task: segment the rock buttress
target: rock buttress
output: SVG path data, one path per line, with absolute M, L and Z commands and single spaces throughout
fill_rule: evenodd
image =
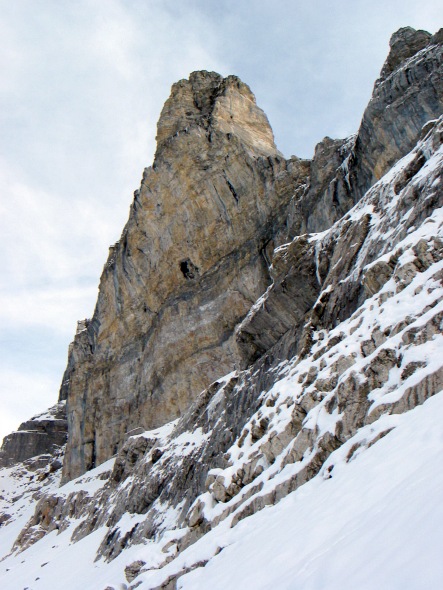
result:
M 233 334 L 235 328 L 270 282 L 267 251 L 279 242 L 288 204 L 295 187 L 305 181 L 310 163 L 295 159 L 287 162 L 276 149 L 268 121 L 249 88 L 236 77 L 223 78 L 216 73 L 196 72 L 173 86 L 158 123 L 157 150 L 153 166 L 145 169 L 140 189 L 135 192 L 129 219 L 119 242 L 112 248 L 101 278 L 98 300 L 93 318 L 81 325 L 70 351 L 60 395 L 61 399 L 67 398 L 69 434 L 64 471 L 65 481 L 75 477 L 112 456 L 125 439 L 128 431 L 137 427 L 154 428 L 181 415 L 200 392 L 219 376 L 232 371 L 240 359 Z

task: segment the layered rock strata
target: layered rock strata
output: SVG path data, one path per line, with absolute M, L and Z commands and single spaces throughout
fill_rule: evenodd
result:
M 126 578 L 130 589 L 176 589 L 178 579 L 218 555 L 228 530 L 265 507 L 274 504 L 316 476 L 324 480 L 334 476 L 334 464 L 351 462 L 398 425 L 397 415 L 409 411 L 443 389 L 443 362 L 438 352 L 443 340 L 443 118 L 429 126 L 423 141 L 387 175 L 376 184 L 352 211 L 325 233 L 309 235 L 303 248 L 308 259 L 310 249 L 329 256 L 333 244 L 332 263 L 327 274 L 319 271 L 320 293 L 312 308 L 288 330 L 248 369 L 227 375 L 202 392 L 181 419 L 152 431 L 130 436 L 114 460 L 38 500 L 34 514 L 16 541 L 14 551 L 24 550 L 52 531 L 71 532 L 71 541 L 79 543 L 94 532 L 98 557 L 126 564 L 119 580 Z M 280 320 L 278 300 L 284 293 L 281 281 L 297 273 L 299 238 L 277 249 L 273 262 L 276 272 L 272 287 L 250 312 L 238 332 L 263 324 L 268 313 Z M 331 285 L 340 286 L 350 294 L 364 287 L 357 310 L 346 314 L 347 319 L 330 321 L 329 313 L 335 304 Z M 411 176 L 408 167 L 421 154 L 426 154 L 424 165 Z M 350 243 L 361 236 L 353 257 L 348 257 Z M 340 258 L 345 266 L 335 263 Z
M 402 157 L 414 147 L 426 122 L 440 116 L 443 109 L 443 29 L 433 35 L 427 32 L 406 27 L 394 33 L 391 39 L 389 55 L 375 84 L 371 99 L 364 113 L 357 135 L 342 141 L 325 138 L 316 148 L 312 164 L 310 180 L 305 190 L 294 199 L 289 220 L 290 238 L 306 232 L 324 231 L 345 214 L 364 194 L 381 177 Z
M 182 414 L 197 394 L 215 378 L 242 364 L 233 334 L 254 301 L 272 281 L 268 269 L 271 250 L 295 233 L 323 230 L 343 215 L 384 172 L 416 143 L 423 124 L 443 111 L 442 45 L 437 34 L 433 36 L 408 28 L 399 30 L 391 39 L 391 50 L 364 116 L 357 136 L 344 140 L 325 140 L 318 145 L 312 163 L 294 158 L 286 162 L 276 150 L 269 125 L 248 87 L 234 76 L 224 79 L 213 73 L 197 72 L 175 85 L 159 119 L 157 139 L 158 145 L 153 168 L 146 169 L 140 189 L 135 193 L 130 216 L 120 241 L 112 249 L 102 277 L 96 312 L 75 338 L 60 396 L 68 399 L 69 439 L 64 479 L 72 478 L 113 455 L 132 428 L 154 428 Z M 315 285 L 297 291 L 304 312 L 313 303 Z
M 66 403 L 62 401 L 57 404 L 43 413 L 38 415 L 23 423 L 19 426 L 18 430 L 5 437 L 0 452 L 0 467 L 4 467 L 12 465 L 40 455 L 50 455 L 57 454 L 62 447 L 66 444 L 67 434 Z

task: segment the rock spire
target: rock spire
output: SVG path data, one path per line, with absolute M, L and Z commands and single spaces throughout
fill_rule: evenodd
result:
M 287 162 L 276 149 L 271 128 L 248 86 L 234 76 L 224 77 L 203 70 L 175 84 L 160 116 L 157 135 L 157 149 L 153 166 L 145 169 L 140 189 L 135 192 L 128 222 L 118 243 L 112 247 L 101 278 L 98 300 L 93 318 L 82 325 L 73 343 L 61 391 L 61 399 L 67 399 L 69 435 L 64 472 L 65 480 L 75 477 L 112 456 L 134 428 L 154 428 L 180 416 L 200 391 L 221 375 L 235 369 L 241 363 L 233 332 L 256 299 L 269 286 L 268 254 L 281 239 L 287 208 L 295 186 L 304 182 L 309 167 L 302 162 Z

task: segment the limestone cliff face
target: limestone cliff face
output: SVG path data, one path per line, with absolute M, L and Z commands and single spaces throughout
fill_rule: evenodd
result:
M 225 79 L 215 73 L 197 72 L 173 86 L 158 123 L 158 145 L 153 167 L 145 169 L 140 189 L 135 192 L 128 222 L 118 243 L 112 248 L 101 279 L 98 301 L 93 318 L 81 325 L 72 347 L 60 397 L 67 400 L 69 432 L 64 479 L 75 477 L 113 455 L 131 429 L 156 427 L 181 415 L 198 393 L 217 377 L 234 369 L 238 363 L 238 353 L 233 332 L 253 303 L 269 284 L 267 254 L 279 241 L 289 201 L 296 186 L 305 180 L 308 164 L 297 160 L 286 162 L 276 149 L 269 124 L 249 88 L 233 75 Z
M 331 228 L 396 161 L 415 145 L 426 122 L 439 116 L 443 109 L 443 31 L 433 35 L 407 27 L 392 35 L 390 50 L 357 134 L 342 141 L 326 138 L 317 145 L 313 160 L 284 159 L 275 147 L 272 130 L 249 88 L 235 76 L 224 78 L 215 73 L 197 72 L 173 86 L 158 123 L 157 150 L 153 166 L 145 169 L 140 189 L 135 192 L 128 222 L 118 243 L 112 247 L 101 280 L 94 318 L 81 322 L 71 348 L 59 398 L 67 401 L 69 438 L 63 477 L 69 480 L 115 454 L 131 430 L 156 427 L 183 414 L 197 394 L 217 377 L 257 359 L 285 333 L 296 328 L 318 297 L 321 279 L 328 273 L 330 253 L 317 259 L 303 234 Z M 11 463 L 40 452 L 42 435 L 24 429 L 5 440 L 4 461 Z M 329 314 L 331 323 L 350 314 L 365 296 L 363 286 L 358 284 L 352 294 L 335 287 Z M 287 255 L 294 258 L 294 271 L 280 282 L 278 277 L 279 257 L 274 257 L 273 269 L 269 267 L 275 247 L 296 237 Z M 261 314 L 262 321 L 241 323 L 255 301 L 273 282 L 271 297 L 267 299 L 269 314 Z
M 59 542 L 87 543 L 103 561 L 112 561 L 113 588 L 124 579 L 131 589 L 159 590 L 180 588 L 178 579 L 215 558 L 225 545 L 227 531 L 316 478 L 318 483 L 335 476 L 337 468 L 354 460 L 398 426 L 400 416 L 441 392 L 443 385 L 443 361 L 439 349 L 443 341 L 443 116 L 428 127 L 418 145 L 384 177 L 345 216 L 324 233 L 299 237 L 277 249 L 273 258 L 273 284 L 251 309 L 238 332 L 250 331 L 265 352 L 245 370 L 229 373 L 202 392 L 179 420 L 157 429 L 129 437 L 114 459 L 57 490 L 54 486 L 38 498 L 34 513 L 14 543 L 14 552 L 24 551 L 20 559 L 27 559 L 26 549 L 51 532 Z M 291 307 L 297 276 L 304 275 L 309 291 L 311 270 L 319 283 L 319 295 L 304 316 L 297 299 Z M 363 286 L 364 294 L 357 309 L 341 321 L 335 290 L 343 302 Z M 420 169 L 412 163 L 425 154 Z M 428 435 L 423 431 L 414 433 L 418 441 Z M 278 329 L 272 332 L 272 317 Z

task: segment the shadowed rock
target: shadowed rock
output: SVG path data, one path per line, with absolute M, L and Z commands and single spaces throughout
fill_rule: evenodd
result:
M 8 466 L 41 455 L 50 455 L 60 448 L 66 443 L 67 433 L 66 406 L 64 402 L 61 402 L 56 405 L 45 412 L 21 424 L 16 432 L 11 433 L 4 438 L 0 453 L 0 467 Z
M 433 35 L 424 31 L 416 31 L 410 27 L 405 27 L 393 34 L 390 43 L 390 51 L 379 78 L 375 84 L 372 97 L 364 113 L 357 135 L 344 140 L 332 140 L 326 137 L 316 148 L 311 167 L 311 174 L 305 191 L 297 194 L 292 202 L 288 221 L 290 238 L 302 233 L 324 231 L 345 214 L 364 194 L 381 177 L 401 158 L 410 151 L 419 139 L 422 128 L 429 120 L 438 118 L 443 111 L 443 29 Z

